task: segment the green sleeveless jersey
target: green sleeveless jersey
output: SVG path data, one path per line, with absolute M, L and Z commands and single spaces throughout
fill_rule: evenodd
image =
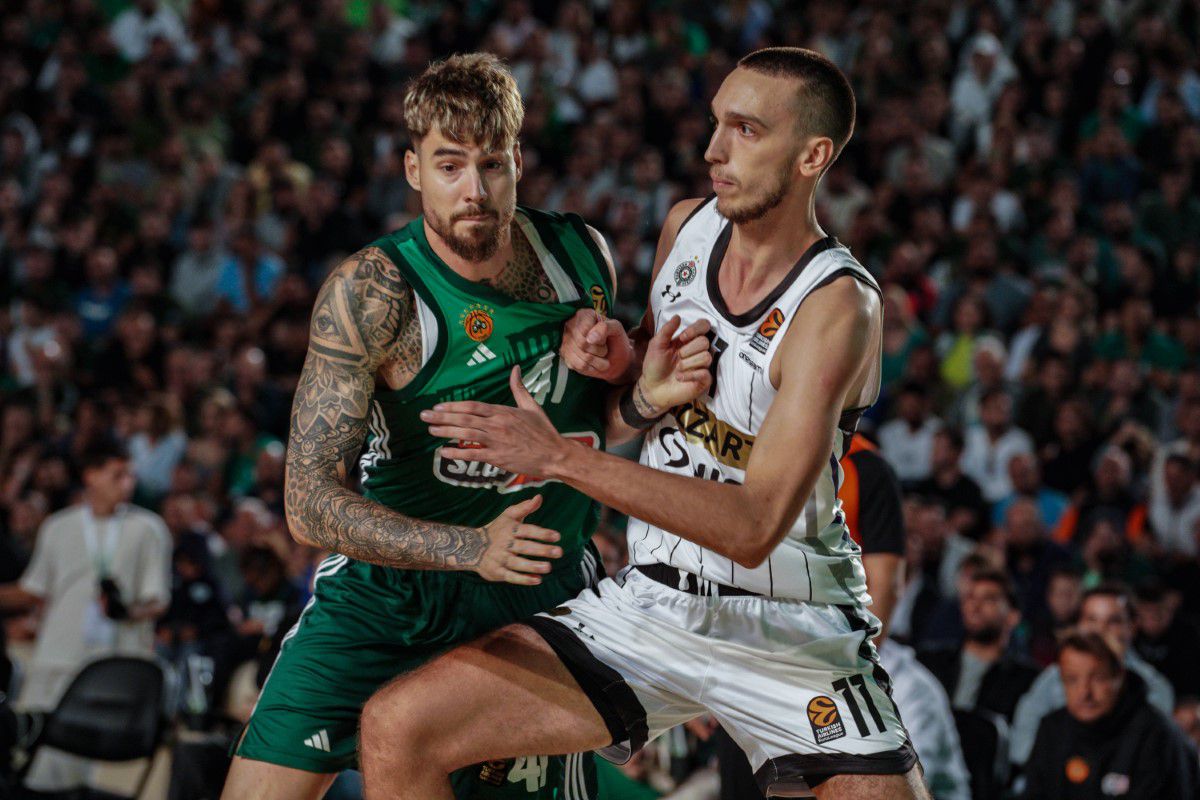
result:
M 512 367 L 519 364 L 525 385 L 561 434 L 597 448 L 603 448 L 606 384 L 571 371 L 558 355 L 564 323 L 579 309 L 591 306 L 606 314 L 612 303 L 613 288 L 607 264 L 580 217 L 518 207 L 515 217 L 557 293 L 558 303 L 516 301 L 488 286 L 464 279 L 432 251 L 424 232 L 423 217 L 373 243 L 391 258 L 415 293 L 422 328 L 423 366 L 409 384 L 398 390 L 376 390 L 370 412 L 367 441 L 361 459 L 363 495 L 413 518 L 477 527 L 493 521 L 507 507 L 540 493 L 544 503 L 527 521 L 559 532 L 564 553 L 555 568 L 573 568 L 598 521 L 598 505 L 571 487 L 533 475 L 514 474 L 488 464 L 443 458 L 438 449 L 448 441 L 432 437 L 418 414 L 440 402 L 466 400 L 515 406 L 508 381 Z

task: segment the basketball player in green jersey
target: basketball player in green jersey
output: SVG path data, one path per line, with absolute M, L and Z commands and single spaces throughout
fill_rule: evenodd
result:
M 293 405 L 284 500 L 290 529 L 299 541 L 333 552 L 316 571 L 313 598 L 285 642 L 239 743 L 223 797 L 238 800 L 302 800 L 321 796 L 339 771 L 356 766 L 356 735 L 361 707 L 378 687 L 450 647 L 574 597 L 597 580 L 601 562 L 589 542 L 599 515 L 596 503 L 566 485 L 477 463 L 443 458 L 418 414 L 440 402 L 467 399 L 501 403 L 513 396 L 510 381 L 520 379 L 561 431 L 591 447 L 603 447 L 605 388 L 567 367 L 558 353 L 564 323 L 582 307 L 606 311 L 613 302 L 613 271 L 603 240 L 578 218 L 516 207 L 522 105 L 514 79 L 493 56 L 471 53 L 432 66 L 409 86 L 404 117 L 414 145 L 404 156 L 408 181 L 422 197 L 423 216 L 352 256 L 334 270 L 318 295 L 311 322 L 309 351 Z M 553 798 L 579 800 L 595 796 L 591 755 L 536 756 L 476 765 L 454 775 L 455 795 L 461 798 Z M 688 355 L 708 345 L 696 331 L 650 345 Z M 363 479 L 361 496 L 343 485 L 357 458 Z M 659 387 L 686 400 L 696 389 L 678 384 Z

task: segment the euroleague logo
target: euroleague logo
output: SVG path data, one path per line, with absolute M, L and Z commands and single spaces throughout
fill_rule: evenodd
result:
M 821 744 L 846 736 L 846 732 L 835 701 L 830 697 L 823 695 L 818 695 L 808 702 L 807 713 L 816 743 Z
M 544 485 L 552 481 L 541 476 L 525 474 L 515 474 L 492 464 L 443 457 L 440 447 L 434 454 L 433 470 L 435 477 L 441 482 L 455 486 L 477 489 L 494 489 L 503 495 Z M 599 447 L 599 436 L 592 432 L 563 433 L 566 439 L 584 444 L 594 449 Z M 475 442 L 459 440 L 452 443 L 458 449 L 477 449 L 483 446 Z
M 590 296 L 593 308 L 601 316 L 607 317 L 609 313 L 609 306 L 606 294 L 601 286 L 597 284 L 590 287 Z
M 750 347 L 762 354 L 766 354 L 772 340 L 785 322 L 786 317 L 779 308 L 775 308 L 766 317 L 750 341 Z
M 465 310 L 459 319 L 468 337 L 476 342 L 484 342 L 491 336 L 494 328 L 493 314 L 494 310 L 481 304 L 473 304 Z

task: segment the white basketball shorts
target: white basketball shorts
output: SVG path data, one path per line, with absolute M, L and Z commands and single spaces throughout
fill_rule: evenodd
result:
M 719 596 L 689 593 L 663 584 L 632 567 L 552 610 L 525 621 L 551 645 L 593 703 L 613 735 L 613 745 L 599 752 L 610 760 L 623 761 L 650 740 L 673 727 L 710 712 L 748 756 L 763 793 L 802 789 L 839 774 L 904 774 L 918 762 L 890 692 L 890 683 L 870 640 L 878 631 L 878 621 L 864 609 L 758 596 Z

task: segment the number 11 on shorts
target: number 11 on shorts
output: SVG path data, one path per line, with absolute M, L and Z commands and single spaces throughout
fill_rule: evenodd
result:
M 852 683 L 856 686 L 870 714 L 880 733 L 884 733 L 886 729 L 882 718 L 866 685 L 865 678 L 858 673 L 847 678 L 842 678 L 832 683 L 832 688 L 843 696 L 849 707 L 859 731 L 859 735 L 865 737 L 871 735 L 867 724 L 851 687 Z

